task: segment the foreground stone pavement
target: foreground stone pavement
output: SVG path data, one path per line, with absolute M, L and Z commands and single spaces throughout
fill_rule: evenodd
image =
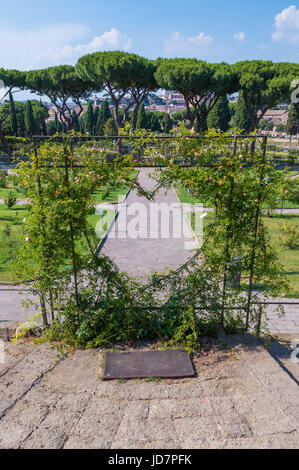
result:
M 217 346 L 193 359 L 199 376 L 194 379 L 159 381 L 136 380 L 124 382 L 103 382 L 100 378 L 102 359 L 102 352 L 96 350 L 78 351 L 64 358 L 58 355 L 56 349 L 48 345 L 26 346 L 21 356 L 16 355 L 0 369 L 0 448 L 98 448 L 155 448 L 164 449 L 193 448 L 299 448 L 299 389 L 297 384 L 256 340 L 249 335 L 242 338 L 233 337 L 231 348 L 223 350 Z M 8 350 L 12 350 L 15 345 L 9 345 Z

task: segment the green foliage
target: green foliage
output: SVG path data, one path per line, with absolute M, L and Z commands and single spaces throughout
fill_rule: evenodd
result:
M 104 133 L 104 127 L 108 119 L 111 118 L 111 115 L 109 107 L 107 100 L 105 100 L 101 105 L 100 111 L 98 117 L 96 124 L 96 131 L 97 135 L 103 135 Z
M 93 107 L 91 102 L 89 102 L 88 105 L 87 111 L 84 116 L 85 124 L 85 133 L 90 133 L 88 134 L 93 135 L 94 125 L 94 116 Z
M 245 101 L 242 92 L 240 92 L 239 95 L 237 104 L 235 108 L 235 112 L 233 120 L 233 127 L 236 128 L 241 129 L 245 134 L 249 134 L 253 129 L 252 130 L 252 125 L 249 117 L 248 114 Z
M 276 126 L 276 131 L 279 132 L 286 132 L 286 126 L 284 124 L 280 124 Z
M 158 117 L 156 113 L 152 112 L 148 112 L 150 113 L 147 113 L 148 121 L 148 129 L 153 132 L 158 132 L 158 133 L 162 131 L 161 125 Z
M 73 124 L 73 128 L 74 132 L 79 133 L 80 131 L 80 126 L 78 116 L 77 114 L 73 109 L 72 114 Z
M 51 67 L 47 69 L 37 70 L 26 72 L 25 81 L 26 88 L 40 95 L 41 96 L 46 95 L 59 111 L 61 117 L 70 129 L 74 129 L 74 116 L 70 107 L 70 102 L 75 103 L 79 109 L 78 114 L 80 114 L 82 109 L 81 101 L 86 100 L 90 97 L 92 91 L 92 87 L 89 81 L 78 77 L 74 67 L 69 65 L 59 65 L 61 66 Z
M 291 249 L 295 249 L 299 247 L 299 231 L 298 227 L 285 223 L 284 223 L 281 228 L 280 230 L 281 234 L 281 239 L 285 245 L 287 247 Z
M 48 295 L 51 299 L 51 312 L 57 302 L 63 303 L 72 278 L 74 283 L 73 299 L 78 309 L 79 303 L 79 274 L 89 261 L 96 251 L 98 242 L 93 229 L 89 224 L 87 219 L 94 202 L 92 196 L 96 189 L 112 180 L 118 181 L 125 172 L 120 164 L 118 169 L 106 163 L 95 161 L 89 149 L 81 147 L 80 151 L 83 168 L 74 169 L 74 158 L 65 140 L 64 146 L 48 143 L 40 148 L 37 155 L 29 155 L 29 161 L 22 162 L 18 165 L 17 176 L 20 187 L 26 189 L 28 196 L 32 201 L 31 211 L 24 224 L 24 243 L 20 246 L 15 267 L 15 274 L 21 283 L 31 278 L 34 282 L 32 288 L 44 297 Z M 83 237 L 85 241 L 86 250 L 79 249 Z M 72 264 L 72 270 L 64 270 L 65 266 Z M 49 170 L 49 156 L 52 164 Z
M 41 294 L 53 313 L 53 321 L 45 334 L 47 339 L 60 341 L 66 345 L 81 347 L 107 346 L 119 341 L 126 343 L 145 339 L 159 340 L 173 347 L 182 345 L 190 352 L 198 347 L 199 334 L 215 335 L 218 326 L 222 325 L 229 332 L 239 332 L 256 324 L 255 310 L 252 301 L 253 287 L 257 285 L 265 298 L 282 293 L 286 287 L 282 269 L 264 226 L 261 209 L 269 200 L 270 194 L 282 186 L 283 177 L 263 152 L 263 142 L 256 141 L 255 154 L 251 152 L 253 138 L 248 140 L 240 139 L 235 147 L 230 135 L 214 131 L 199 139 L 190 139 L 194 134 L 183 126 L 174 131 L 180 137 L 166 142 L 156 139 L 156 135 L 142 129 L 134 134 L 131 158 L 140 147 L 159 166 L 163 163 L 164 169 L 156 171 L 155 180 L 165 188 L 178 183 L 192 190 L 195 195 L 201 194 L 218 215 L 212 225 L 208 227 L 203 246 L 189 262 L 178 270 L 154 275 L 145 282 L 141 282 L 120 271 L 110 259 L 96 255 L 96 246 L 87 223 L 87 215 L 94 203 L 91 196 L 99 185 L 108 187 L 119 182 L 126 173 L 126 159 L 109 164 L 94 159 L 88 147 L 80 147 L 81 166 L 77 169 L 67 139 L 62 146 L 47 145 L 41 148 L 37 156 L 31 156 L 29 162 L 22 162 L 18 168 L 20 183 L 25 186 L 32 203 L 32 209 L 26 221 L 24 231 L 25 242 L 17 256 L 17 266 L 21 281 L 30 278 L 34 280 L 32 288 Z M 247 309 L 244 314 L 244 291 L 231 287 L 229 281 L 235 274 L 236 265 L 232 261 L 237 255 L 241 255 L 242 271 L 249 275 Z M 88 243 L 88 253 L 79 253 L 78 247 L 83 233 Z M 149 192 L 133 182 L 143 196 L 154 198 L 155 192 Z M 178 165 L 173 156 L 179 154 L 181 161 Z M 51 168 L 42 164 L 48 162 L 51 155 Z M 65 270 L 66 260 L 71 269 Z
M 31 101 L 27 101 L 25 109 L 25 126 L 27 135 L 31 136 L 37 134 L 37 126 L 34 118 L 32 106 Z
M 12 209 L 16 202 L 16 197 L 13 191 L 9 191 L 8 195 L 5 198 L 5 204 L 7 205 L 8 209 Z
M 248 118 L 250 121 L 252 131 L 258 129 L 259 123 L 267 110 L 289 99 L 290 93 L 290 85 L 293 78 L 297 78 L 298 72 L 298 68 L 295 64 L 279 63 L 275 64 L 270 61 L 254 60 L 250 61 L 237 62 L 233 67 L 239 78 L 239 83 L 246 108 Z M 241 125 L 241 129 L 246 128 Z
M 26 103 L 19 102 L 15 101 L 13 105 L 15 118 L 16 118 L 16 127 L 14 131 L 11 118 L 13 116 L 10 112 L 11 107 L 11 103 L 7 103 L 3 104 L 0 108 L 0 120 L 6 113 L 10 113 L 10 118 L 5 120 L 3 124 L 3 131 L 6 136 L 15 136 L 15 131 L 17 127 L 17 136 L 24 137 L 28 134 L 26 129 L 25 122 Z M 31 102 L 33 117 L 37 129 L 41 128 L 45 119 L 47 119 L 48 115 L 48 109 L 42 104 L 39 101 L 33 100 Z M 18 142 L 18 140 L 11 140 L 11 142 Z M 9 139 L 6 140 L 9 142 Z
M 5 239 L 9 238 L 11 234 L 11 226 L 8 224 L 6 224 L 3 230 L 2 234 L 2 238 Z
M 106 122 L 104 126 L 104 135 L 109 136 L 114 136 L 118 135 L 118 131 L 114 118 L 110 117 Z
M 144 104 L 141 104 L 141 105 L 138 112 L 137 118 L 136 129 L 147 129 L 148 127 L 148 121 L 147 114 L 145 110 Z
M 229 130 L 229 124 L 231 117 L 231 115 L 229 106 L 229 102 L 226 95 L 219 99 L 214 107 L 209 114 L 207 121 L 208 128 L 218 129 L 225 132 Z
M 5 170 L 0 169 L 0 188 L 6 188 L 7 184 L 7 180 L 8 172 Z
M 285 129 L 288 135 L 293 136 L 293 135 L 297 135 L 299 131 L 299 105 L 297 104 L 292 103 L 290 107 L 288 116 L 287 125 L 286 123 Z
M 105 91 L 112 101 L 114 105 L 114 117 L 117 128 L 120 129 L 123 125 L 121 120 L 119 107 L 121 99 L 126 95 L 130 95 L 130 101 L 125 110 L 125 116 L 134 103 L 136 112 L 149 92 L 158 88 L 154 75 L 156 66 L 154 62 L 135 54 L 119 51 L 105 51 L 86 55 L 80 58 L 76 66 L 76 70 L 78 75 L 81 79 L 91 81 L 94 91 Z M 135 128 L 137 116 L 134 112 L 133 119 L 133 128 Z
M 284 198 L 289 200 L 291 202 L 299 205 L 299 182 L 297 178 L 293 178 L 295 179 L 287 180 L 284 186 Z
M 51 136 L 55 135 L 57 131 L 56 130 L 56 125 L 54 120 L 49 120 L 51 121 L 48 121 L 46 125 L 46 129 L 47 135 Z
M 187 118 L 190 122 L 190 128 L 193 127 L 195 120 L 197 120 L 197 132 L 203 133 L 203 126 L 211 109 L 221 96 L 232 93 L 238 90 L 238 85 L 237 76 L 233 69 L 226 64 L 212 64 L 194 59 L 158 59 L 157 62 L 158 67 L 155 75 L 158 82 L 161 87 L 169 90 L 175 90 L 181 93 L 185 99 L 187 110 Z
M 167 112 L 161 122 L 162 129 L 165 134 L 169 134 L 173 127 L 173 122 L 169 114 Z
M 273 121 L 269 121 L 265 119 L 262 119 L 259 124 L 259 129 L 268 131 L 272 131 L 274 129 L 274 125 Z
M 18 127 L 16 114 L 13 97 L 12 93 L 10 91 L 9 95 L 10 103 L 10 116 L 11 124 L 14 136 L 18 136 Z

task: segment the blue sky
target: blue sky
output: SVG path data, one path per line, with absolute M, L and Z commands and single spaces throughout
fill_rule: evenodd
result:
M 147 2 L 134 0 L 85 0 L 54 0 L 42 2 L 38 0 L 14 0 L 14 2 L 1 2 L 0 35 L 2 46 L 0 50 L 0 67 L 34 68 L 61 63 L 74 63 L 82 53 L 98 50 L 120 48 L 153 58 L 160 56 L 194 56 L 211 61 L 221 61 L 234 62 L 241 59 L 254 58 L 270 58 L 276 61 L 299 61 L 299 7 L 291 0 L 251 0 L 246 2 L 231 0 L 151 0 Z
M 245 59 L 270 59 L 274 61 L 299 61 L 299 6 L 293 0 L 251 0 L 247 1 L 231 0 L 151 0 L 147 2 L 134 0 L 44 0 L 16 0 L 12 2 L 1 2 L 0 31 L 0 67 L 24 69 L 37 68 L 66 63 L 74 64 L 81 55 L 99 50 L 108 50 L 119 49 L 137 53 L 154 59 L 159 56 L 172 57 L 196 57 L 213 62 L 224 61 L 231 63 Z

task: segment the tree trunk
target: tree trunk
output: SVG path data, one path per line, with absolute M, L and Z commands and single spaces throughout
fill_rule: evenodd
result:
M 137 105 L 137 103 L 133 111 L 133 112 L 132 129 L 134 130 L 136 129 L 137 117 L 140 105 Z

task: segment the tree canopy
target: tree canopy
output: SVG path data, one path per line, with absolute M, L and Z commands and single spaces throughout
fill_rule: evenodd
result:
M 25 88 L 25 76 L 26 76 L 25 72 L 20 71 L 12 69 L 10 70 L 6 70 L 0 67 L 0 80 L 2 80 L 6 88 L 6 92 L 2 98 L 3 103 L 5 96 L 11 96 L 15 92 L 21 90 Z M 3 130 L 3 126 L 5 122 L 8 118 L 12 110 L 12 106 L 8 106 L 4 112 L 2 109 L 0 120 L 0 140 L 4 147 L 7 153 L 10 154 L 9 146 L 5 137 L 5 133 Z M 4 106 L 2 105 L 0 109 Z
M 203 125 L 206 120 L 209 113 L 216 104 L 220 97 L 234 92 L 238 90 L 238 82 L 236 73 L 232 70 L 230 66 L 224 63 L 216 64 L 209 64 L 206 62 L 195 59 L 158 59 L 157 62 L 158 67 L 155 76 L 160 87 L 170 90 L 175 90 L 181 93 L 184 97 L 187 110 L 187 117 L 190 122 L 190 128 L 194 126 L 194 121 L 197 120 L 198 133 L 202 130 Z
M 70 102 L 74 102 L 78 107 L 77 118 L 83 113 L 82 101 L 90 97 L 92 91 L 92 87 L 88 80 L 83 80 L 77 76 L 74 66 L 66 65 L 60 65 L 62 66 L 51 67 L 47 69 L 35 70 L 27 72 L 26 77 L 26 88 L 40 95 L 46 95 L 59 111 L 61 121 L 65 121 L 72 130 L 74 123 L 74 116 L 70 107 Z
M 248 132 L 260 128 L 267 110 L 291 99 L 293 80 L 299 77 L 299 65 L 295 63 L 276 63 L 260 60 L 247 60 L 231 65 L 224 63 L 210 63 L 194 58 L 157 59 L 153 61 L 135 54 L 119 51 L 105 51 L 92 53 L 81 57 L 75 66 L 63 65 L 25 72 L 0 68 L 0 79 L 6 84 L 6 93 L 10 100 L 10 106 L 2 107 L 0 118 L 0 138 L 4 147 L 8 149 L 3 128 L 12 127 L 11 133 L 15 135 L 20 133 L 18 127 L 25 128 L 17 114 L 20 107 L 14 104 L 12 93 L 25 88 L 42 96 L 47 96 L 56 108 L 60 124 L 55 126 L 61 130 L 71 129 L 85 131 L 86 115 L 82 119 L 83 109 L 82 103 L 88 101 L 93 92 L 102 92 L 107 98 L 104 111 L 94 108 L 92 124 L 88 125 L 92 133 L 102 133 L 106 122 L 110 115 L 109 104 L 113 106 L 112 113 L 119 133 L 125 121 L 130 121 L 132 129 L 136 128 L 138 113 L 142 102 L 145 106 L 151 102 L 148 97 L 157 99 L 153 92 L 159 88 L 177 91 L 183 95 L 186 107 L 182 112 L 171 115 L 174 121 L 181 119 L 188 120 L 190 128 L 194 128 L 196 132 L 205 132 L 206 126 L 227 129 L 229 115 L 227 105 L 227 96 L 238 91 L 241 97 L 235 107 L 230 106 L 232 123 Z M 155 117 L 146 115 L 149 129 L 163 129 L 162 118 L 158 113 Z M 45 130 L 45 117 L 37 122 L 37 128 Z M 12 119 L 8 127 L 5 123 L 11 113 Z M 50 126 L 53 133 L 54 126 Z
M 295 64 L 288 64 L 273 63 L 269 61 L 253 60 L 255 61 L 245 61 L 236 63 L 233 67 L 238 76 L 239 82 L 239 86 L 242 91 L 247 113 L 253 130 L 257 129 L 267 110 L 290 98 L 290 88 L 292 76 L 294 79 L 296 70 Z
M 142 102 L 150 91 L 154 90 L 158 87 L 154 77 L 155 65 L 152 61 L 134 54 L 118 51 L 107 51 L 105 52 L 98 52 L 86 55 L 80 58 L 76 66 L 77 73 L 80 78 L 91 82 L 94 90 L 98 92 L 104 91 L 108 94 L 112 101 L 114 106 L 114 117 L 118 130 L 122 127 L 123 123 L 120 116 L 119 109 L 121 101 L 128 95 L 128 100 L 124 108 L 124 121 L 127 117 L 128 110 L 134 107 L 133 127 L 136 125 L 137 113 Z

